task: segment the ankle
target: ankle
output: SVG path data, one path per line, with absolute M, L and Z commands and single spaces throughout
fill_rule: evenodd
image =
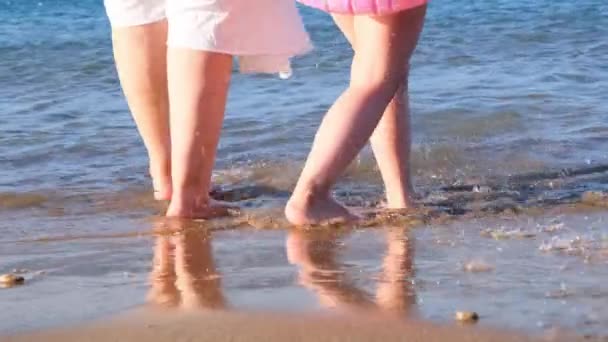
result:
M 398 194 L 387 194 L 386 199 L 387 197 L 386 206 L 389 209 L 404 209 L 410 207 L 412 204 L 412 200 L 409 193 L 400 193 Z
M 201 191 L 199 187 L 180 187 L 173 190 L 172 200 L 172 204 L 180 206 L 189 206 L 204 207 L 208 206 L 210 202 L 210 198 L 208 194 Z
M 150 175 L 154 178 L 166 179 L 170 179 L 171 175 L 171 164 L 170 159 L 166 158 L 158 158 L 160 159 L 149 158 L 149 169 Z
M 317 186 L 309 186 L 300 188 L 296 187 L 293 194 L 290 199 L 288 205 L 301 208 L 310 206 L 314 203 L 322 199 L 327 199 L 329 196 L 329 192 L 327 189 Z

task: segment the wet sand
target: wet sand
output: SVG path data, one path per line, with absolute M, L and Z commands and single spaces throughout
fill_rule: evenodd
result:
M 442 326 L 419 321 L 399 321 L 385 317 L 367 316 L 338 317 L 324 314 L 314 315 L 304 315 L 268 313 L 222 312 L 188 313 L 175 313 L 143 312 L 105 322 L 72 328 L 51 330 L 8 337 L 0 340 L 6 342 L 47 341 L 51 342 L 88 341 L 96 342 L 107 341 L 149 341 L 153 342 L 170 341 L 363 341 L 400 341 L 419 342 L 452 341 L 457 342 L 494 341 L 498 342 L 515 341 L 591 341 L 591 339 L 578 338 L 554 333 L 543 336 L 533 337 L 518 334 L 486 330 L 468 326 Z
M 267 340 L 324 340 L 377 340 L 380 335 L 384 340 L 433 341 L 449 340 L 462 341 L 495 341 L 530 340 L 525 335 L 563 337 L 563 331 L 589 337 L 607 336 L 608 309 L 605 305 L 608 251 L 605 210 L 572 206 L 547 209 L 538 214 L 504 215 L 493 214 L 410 226 L 402 224 L 355 228 L 331 227 L 310 230 L 273 228 L 272 215 L 265 229 L 222 228 L 219 221 L 211 224 L 119 219 L 86 221 L 84 216 L 76 227 L 94 225 L 101 233 L 1 242 L 2 273 L 20 268 L 27 281 L 21 286 L 0 290 L 0 335 L 11 336 L 11 340 L 81 340 L 85 336 L 92 341 L 149 339 L 155 341 L 204 337 L 210 340 Z M 453 316 L 459 310 L 477 311 L 482 319 L 473 327 L 459 327 Z M 48 219 L 45 226 L 63 228 L 64 221 Z M 495 328 L 519 333 L 496 333 Z M 117 227 L 130 228 L 115 234 Z

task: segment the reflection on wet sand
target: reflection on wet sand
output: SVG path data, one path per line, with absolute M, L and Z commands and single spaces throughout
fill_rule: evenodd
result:
M 226 303 L 221 287 L 221 278 L 216 269 L 213 257 L 211 239 L 211 233 L 205 229 L 193 229 L 187 225 L 179 222 L 173 222 L 168 226 L 158 227 L 160 231 L 166 232 L 168 228 L 173 233 L 158 235 L 155 240 L 153 267 L 150 278 L 151 287 L 148 296 L 148 302 L 166 308 L 195 309 L 220 309 L 225 307 Z
M 344 269 L 345 265 L 338 262 L 340 241 L 345 237 L 345 232 L 327 231 L 308 231 L 294 230 L 290 231 L 286 243 L 287 253 L 289 261 L 299 267 L 299 284 L 315 292 L 324 307 L 358 312 L 363 311 L 376 311 L 400 315 L 404 315 L 410 313 L 415 303 L 415 296 L 411 281 L 413 274 L 413 245 L 408 236 L 406 231 L 402 229 L 392 229 L 386 231 L 386 250 L 375 294 L 371 294 L 355 285 Z
M 340 242 L 350 234 L 346 231 L 309 231 L 293 229 L 289 232 L 286 241 L 288 262 L 299 267 L 298 283 L 316 294 L 320 303 L 324 307 L 359 313 L 367 312 L 395 314 L 401 316 L 410 313 L 415 303 L 415 295 L 411 283 L 413 275 L 413 244 L 404 229 L 392 229 L 385 231 L 386 247 L 374 294 L 357 286 L 346 270 L 345 264 L 340 262 Z M 148 303 L 156 307 L 186 310 L 190 309 L 225 309 L 227 301 L 223 292 L 220 275 L 215 265 L 212 246 L 212 231 L 183 222 L 175 221 L 160 224 L 155 228 L 158 233 L 155 239 L 153 264 L 150 276 L 150 289 L 148 293 Z
M 220 255 L 227 257 L 229 253 L 242 250 L 244 243 L 235 240 L 243 239 L 243 235 L 228 235 L 205 228 L 199 224 L 169 222 L 157 225 L 147 307 L 118 317 L 73 328 L 48 330 L 9 337 L 8 341 L 136 341 L 143 340 L 156 342 L 181 340 L 232 341 L 414 341 L 418 342 L 451 341 L 544 341 L 510 333 L 487 331 L 482 325 L 475 328 L 432 324 L 411 315 L 417 307 L 412 285 L 414 248 L 407 229 L 395 229 L 372 232 L 368 230 L 357 239 L 347 239 L 349 231 L 342 229 L 309 230 L 291 230 L 284 242 L 282 231 L 273 236 L 282 238 L 271 243 L 256 245 L 273 248 L 286 246 L 288 260 L 299 268 L 298 283 L 316 294 L 323 306 L 348 313 L 336 315 L 316 312 L 310 313 L 242 311 L 226 311 L 227 297 L 243 290 L 230 301 L 237 305 L 240 297 L 260 294 L 254 289 L 229 286 L 225 297 L 222 282 L 213 257 L 212 242 L 222 243 L 222 251 L 231 241 L 237 245 Z M 368 253 L 370 249 L 375 249 L 378 236 L 384 236 L 385 246 L 377 261 L 381 266 L 377 274 L 365 273 L 377 280 L 373 291 L 359 282 L 361 274 L 345 263 L 348 258 L 342 249 L 345 243 L 353 250 L 354 259 L 369 261 L 375 253 Z M 231 272 L 250 273 L 244 277 L 262 277 L 258 262 L 269 262 L 266 257 L 249 263 L 239 263 L 239 267 Z M 277 259 L 271 259 L 274 265 L 262 264 L 285 274 L 285 263 L 274 263 Z M 550 337 L 554 341 L 582 341 L 586 338 L 563 337 Z M 291 291 L 279 295 L 297 301 L 298 292 L 289 287 Z M 420 259 L 417 266 L 424 270 L 424 262 Z M 277 282 L 289 278 L 272 277 Z M 263 304 L 255 309 L 269 309 Z M 151 306 L 165 310 L 149 310 Z M 270 258 L 281 255 L 273 252 Z M 260 284 L 268 279 L 259 279 Z

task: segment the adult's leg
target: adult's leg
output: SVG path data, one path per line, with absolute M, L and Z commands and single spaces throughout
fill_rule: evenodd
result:
M 209 195 L 212 171 L 214 166 L 219 138 L 224 116 L 232 68 L 232 56 L 224 54 L 194 50 L 185 48 L 171 48 L 168 53 L 168 69 L 172 158 L 172 178 L 173 194 L 166 216 L 190 218 L 206 218 L 226 214 L 226 208 L 212 205 Z
M 136 26 L 122 27 L 113 27 L 112 32 L 114 55 L 119 78 L 129 106 L 148 153 L 150 165 L 150 173 L 153 179 L 155 194 L 155 198 L 159 200 L 168 200 L 171 196 L 171 182 L 169 116 L 169 109 L 167 89 L 166 54 L 167 26 L 166 19 L 154 23 Z

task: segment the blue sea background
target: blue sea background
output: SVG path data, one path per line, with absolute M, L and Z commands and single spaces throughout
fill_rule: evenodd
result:
M 414 163 L 421 184 L 439 168 L 448 177 L 510 173 L 531 169 L 572 166 L 606 162 L 608 147 L 608 38 L 608 3 L 601 0 L 563 1 L 436 1 L 430 4 L 427 23 L 414 59 L 410 86 L 413 111 Z M 111 191 L 135 184 L 146 184 L 146 157 L 121 93 L 113 64 L 109 27 L 101 1 L 3 1 L 0 8 L 0 192 L 15 192 L 57 190 L 80 192 Z M 351 50 L 326 14 L 306 8 L 300 8 L 316 48 L 314 52 L 294 61 L 294 77 L 285 81 L 276 77 L 235 75 L 218 162 L 218 171 L 242 166 L 293 163 L 299 167 L 307 152 L 321 117 L 346 84 Z

